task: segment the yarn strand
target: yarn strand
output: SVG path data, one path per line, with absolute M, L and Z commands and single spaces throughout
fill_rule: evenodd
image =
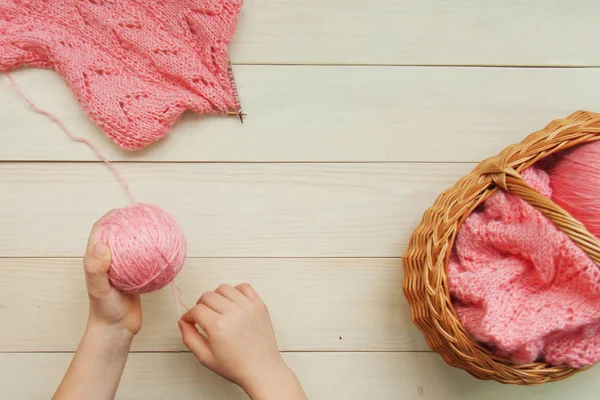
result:
M 5 73 L 14 91 L 21 96 L 31 109 L 52 119 L 72 140 L 86 144 L 94 153 L 98 159 L 102 161 L 110 170 L 122 186 L 132 204 L 136 204 L 137 202 L 128 185 L 118 170 L 109 160 L 104 157 L 99 149 L 94 145 L 92 141 L 86 138 L 75 135 L 69 130 L 60 118 L 51 112 L 41 108 L 31 101 L 27 95 L 22 91 L 14 79 L 9 73 Z M 181 288 L 172 280 L 170 284 L 173 296 L 179 315 L 183 315 L 181 308 L 182 306 L 187 312 L 189 309 L 182 300 L 183 292 Z M 179 294 L 176 294 L 176 289 Z
M 176 301 L 176 305 L 179 315 L 183 315 L 183 313 L 180 306 L 181 306 L 187 311 L 189 311 L 189 309 L 182 300 L 183 292 L 181 288 L 174 282 L 176 281 L 172 281 L 170 284 L 172 291 L 173 297 Z M 179 296 L 176 295 L 175 290 L 177 290 L 179 294 Z
M 105 163 L 105 164 L 111 171 L 123 187 L 128 197 L 132 204 L 137 203 L 128 185 L 120 173 L 114 165 L 104 157 L 98 148 L 88 139 L 74 135 L 56 115 L 48 111 L 43 109 L 32 102 L 24 93 L 9 73 L 5 73 L 13 88 L 26 102 L 33 110 L 50 118 L 74 141 L 85 143 L 95 154 L 98 159 Z

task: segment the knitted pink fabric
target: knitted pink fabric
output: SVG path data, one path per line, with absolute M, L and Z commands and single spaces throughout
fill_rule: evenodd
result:
M 498 191 L 486 201 L 482 208 L 469 216 L 459 231 L 449 267 L 449 286 L 457 313 L 464 326 L 477 340 L 490 346 L 495 353 L 510 358 L 516 363 L 529 363 L 541 359 L 556 365 L 566 364 L 573 367 L 589 366 L 600 360 L 600 271 L 578 247 L 535 209 L 515 195 Z M 546 196 L 551 197 L 549 177 L 543 170 L 533 167 L 523 172 L 523 176 L 530 186 Z
M 27 65 L 53 69 L 61 74 L 90 118 L 103 129 L 114 142 L 128 150 L 140 149 L 164 136 L 184 111 L 189 110 L 199 113 L 225 114 L 229 112 L 239 112 L 236 90 L 230 73 L 227 47 L 235 28 L 242 0 L 30 0 L 26 1 L 0 0 L 0 71 L 7 71 L 17 67 Z

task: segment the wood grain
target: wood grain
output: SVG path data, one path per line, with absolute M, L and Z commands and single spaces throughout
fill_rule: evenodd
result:
M 451 1 L 437 0 L 404 1 L 388 0 L 329 0 L 325 2 L 316 0 L 245 0 L 238 30 L 234 38 L 230 54 L 235 63 L 388 64 L 438 65 L 600 65 L 600 57 L 589 47 L 591 38 L 600 37 L 600 26 L 597 22 L 600 6 L 596 1 L 493 0 L 489 1 L 455 0 Z
M 230 52 L 246 118 L 244 126 L 235 119 L 184 115 L 166 139 L 135 155 L 117 149 L 85 115 L 60 77 L 51 71 L 27 69 L 12 72 L 22 89 L 36 104 L 58 115 L 72 131 L 94 141 L 109 159 L 122 162 L 117 165 L 140 200 L 161 205 L 179 219 L 189 240 L 189 259 L 178 281 L 187 304 L 222 282 L 250 281 L 269 304 L 282 350 L 312 399 L 445 400 L 551 400 L 598 398 L 600 369 L 596 368 L 561 383 L 528 389 L 478 381 L 444 364 L 438 355 L 429 352 L 422 336 L 412 324 L 400 286 L 402 275 L 399 260 L 412 230 L 438 194 L 471 169 L 476 161 L 494 154 L 555 119 L 579 109 L 597 109 L 600 68 L 600 55 L 590 45 L 600 34 L 600 3 L 594 1 L 444 0 L 399 1 L 395 0 L 246 0 Z M 47 118 L 32 111 L 0 75 L 0 227 L 0 392 L 3 399 L 48 399 L 65 371 L 85 323 L 87 303 L 80 258 L 92 223 L 111 208 L 127 205 L 124 192 L 108 171 L 83 144 L 74 143 Z M 144 297 L 145 325 L 135 343 L 117 399 L 246 399 L 242 391 L 201 367 L 181 345 L 175 323 L 176 309 L 168 289 Z
M 594 369 L 580 374 L 560 383 L 544 385 L 539 387 L 519 387 L 479 381 L 461 371 L 446 366 L 438 355 L 430 353 L 293 353 L 283 355 L 298 375 L 310 400 L 329 400 L 333 399 L 360 400 L 371 398 L 381 400 L 507 400 L 562 400 L 566 398 L 581 399 L 595 399 L 600 388 L 600 369 Z M 116 398 L 120 400 L 145 399 L 218 400 L 237 400 L 248 399 L 239 389 L 203 368 L 190 353 L 171 354 L 165 353 L 131 354 Z M 0 384 L 3 396 L 8 399 L 47 399 L 56 388 L 72 356 L 67 354 L 0 354 Z
M 187 236 L 189 257 L 400 257 L 405 249 L 411 232 L 418 223 L 424 210 L 433 202 L 439 193 L 474 167 L 469 164 L 153 164 L 128 163 L 117 165 L 139 200 L 160 205 L 178 220 Z M 92 224 L 110 209 L 128 205 L 124 192 L 106 167 L 97 163 L 0 163 L 0 227 L 0 257 L 78 257 L 82 256 Z
M 39 70 L 22 70 L 12 73 L 23 90 L 39 105 L 57 114 L 73 132 L 91 139 L 109 159 L 125 161 L 223 161 L 246 162 L 302 161 L 395 162 L 409 161 L 424 162 L 473 162 L 495 154 L 556 118 L 562 118 L 579 109 L 597 110 L 598 104 L 596 87 L 600 86 L 600 69 L 434 68 L 392 67 L 318 67 L 236 66 L 235 73 L 247 118 L 243 126 L 236 118 L 185 116 L 175 126 L 167 138 L 141 152 L 133 154 L 119 150 L 86 116 L 60 77 L 52 72 Z M 12 90 L 5 77 L 0 76 L 0 140 L 0 160 L 96 160 L 94 154 L 83 144 L 73 142 L 48 118 L 34 112 Z
M 429 350 L 422 336 L 410 321 L 409 310 L 401 290 L 402 272 L 400 259 L 189 259 L 176 281 L 183 291 L 183 302 L 192 306 L 204 291 L 213 290 L 222 283 L 237 284 L 248 281 L 257 289 L 270 309 L 281 349 L 287 351 L 313 351 L 317 350 L 348 351 L 424 351 Z M 72 351 L 76 348 L 87 319 L 87 295 L 80 259 L 0 259 L 0 351 Z M 171 290 L 166 288 L 161 291 L 143 296 L 144 326 L 134 343 L 135 351 L 173 351 L 184 350 L 176 323 L 178 316 Z

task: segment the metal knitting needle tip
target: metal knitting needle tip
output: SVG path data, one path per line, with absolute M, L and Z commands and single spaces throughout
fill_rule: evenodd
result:
M 244 123 L 244 122 L 243 118 L 247 116 L 247 114 L 245 114 L 240 111 L 236 112 L 232 111 L 230 111 L 226 113 L 228 114 L 226 115 L 234 116 L 238 116 L 242 124 Z

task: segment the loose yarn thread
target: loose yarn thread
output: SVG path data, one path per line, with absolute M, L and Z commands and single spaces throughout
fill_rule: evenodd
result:
M 149 204 L 137 203 L 127 183 L 113 164 L 105 158 L 97 147 L 88 139 L 74 135 L 56 115 L 37 106 L 24 94 L 10 74 L 5 73 L 15 92 L 19 94 L 33 110 L 52 119 L 72 140 L 85 143 L 110 170 L 123 187 L 132 205 L 124 208 L 112 210 L 100 220 L 95 235 L 96 242 L 106 243 L 112 251 L 112 262 L 108 274 L 112 285 L 126 294 L 138 294 L 151 292 L 170 284 L 179 314 L 182 314 L 180 305 L 188 311 L 188 307 L 182 302 L 182 291 L 173 280 L 180 271 L 186 258 L 186 242 L 183 232 L 175 219 L 159 207 Z M 175 295 L 178 290 L 179 296 Z
M 104 162 L 105 164 L 111 171 L 123 187 L 127 195 L 132 203 L 137 203 L 127 183 L 117 169 L 105 158 L 97 147 L 88 139 L 74 135 L 56 115 L 39 107 L 30 100 L 22 91 L 9 73 L 5 73 L 14 90 L 19 94 L 34 111 L 47 116 L 53 120 L 72 140 L 85 143 L 95 154 L 97 158 Z

